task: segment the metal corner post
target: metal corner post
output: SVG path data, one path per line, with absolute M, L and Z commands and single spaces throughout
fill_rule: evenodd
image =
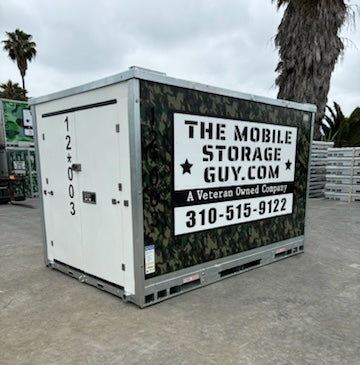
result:
M 307 222 L 309 207 L 308 208 L 309 200 L 309 194 L 310 182 L 311 164 L 312 144 L 313 138 L 315 119 L 316 111 L 314 111 L 313 113 L 312 111 L 311 123 L 311 127 L 309 141 L 309 149 L 308 170 L 307 183 L 306 192 L 306 196 L 304 224 L 304 245 L 305 247 L 306 235 L 306 230 Z
M 6 135 L 5 126 L 4 115 L 2 99 L 0 99 L 0 144 L 1 142 L 2 137 L 3 139 L 4 147 L 6 144 Z
M 142 168 L 141 145 L 140 101 L 140 83 L 139 79 L 133 78 L 128 81 L 128 117 L 129 127 L 130 149 L 131 183 L 131 190 L 133 222 L 134 262 L 135 292 L 135 303 L 141 307 L 144 305 L 144 241 L 143 218 L 143 206 L 142 183 Z
M 30 185 L 31 197 L 32 199 L 34 196 L 34 187 L 33 180 L 32 175 L 33 177 L 33 171 L 31 165 L 30 151 L 28 148 L 27 153 L 27 158 L 29 166 L 30 181 Z
M 43 192 L 42 183 L 41 173 L 40 156 L 39 151 L 38 132 L 36 120 L 35 106 L 33 104 L 31 107 L 31 113 L 32 113 L 34 133 L 35 155 L 37 171 L 38 185 L 40 201 L 41 209 L 42 231 L 43 242 L 43 246 L 44 262 L 46 266 L 49 264 L 47 248 L 46 232 L 45 225 L 45 219 L 44 210 L 43 197 L 42 190 Z
M 0 99 L 0 174 L 1 176 L 1 171 L 3 171 L 4 175 L 8 175 L 7 159 L 6 154 L 6 134 L 4 116 L 2 99 Z

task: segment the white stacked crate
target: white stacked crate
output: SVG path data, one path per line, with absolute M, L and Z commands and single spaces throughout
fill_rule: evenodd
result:
M 325 196 L 327 199 L 340 200 L 351 202 L 352 201 L 360 201 L 360 147 L 346 147 L 344 148 L 330 148 L 328 152 L 327 173 L 326 177 Z
M 311 160 L 310 165 L 310 173 L 309 194 L 309 198 L 324 197 L 324 191 L 326 180 L 326 175 L 327 155 L 328 149 L 334 146 L 334 142 L 329 142 L 313 141 L 312 144 Z

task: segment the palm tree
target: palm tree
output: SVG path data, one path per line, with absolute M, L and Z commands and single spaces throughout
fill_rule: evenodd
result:
M 18 67 L 22 78 L 22 86 L 25 90 L 25 83 L 24 79 L 26 72 L 28 63 L 36 56 L 36 43 L 32 41 L 32 35 L 26 33 L 18 29 L 13 32 L 6 32 L 8 39 L 1 42 L 5 44 L 4 45 L 3 49 L 8 52 L 9 57 L 15 62 L 16 61 Z
M 329 114 L 324 116 L 324 118 L 321 124 L 322 135 L 321 139 L 324 141 L 330 141 L 334 142 L 336 147 L 360 147 L 360 107 L 355 108 L 349 117 L 345 117 L 339 105 L 334 101 L 334 107 L 332 108 L 328 106 L 326 108 Z
M 346 122 L 346 118 L 343 113 L 338 103 L 334 102 L 334 107 L 326 106 L 327 112 L 328 110 L 329 115 L 325 114 L 323 119 L 320 124 L 320 128 L 322 136 L 321 139 L 322 141 L 331 142 L 335 142 L 339 137 L 341 133 L 341 129 Z
M 360 107 L 358 107 L 354 109 L 354 110 L 351 114 L 348 119 L 348 129 L 347 129 L 349 136 L 348 141 L 348 145 L 360 147 Z
M 286 6 L 282 20 L 278 28 L 278 32 L 275 38 L 275 44 L 279 51 L 280 60 L 276 69 L 278 73 L 275 83 L 279 87 L 278 98 L 300 102 L 311 103 L 317 105 L 317 112 L 314 136 L 317 140 L 320 136 L 320 122 L 324 117 L 331 76 L 339 56 L 343 53 L 344 45 L 339 35 L 340 30 L 349 17 L 354 17 L 353 10 L 342 0 L 276 0 L 278 9 L 282 6 Z
M 4 83 L 0 84 L 0 98 L 4 98 L 14 100 L 20 100 L 27 101 L 27 99 L 26 95 L 27 91 L 24 89 L 20 87 L 18 83 L 14 83 L 10 80 L 6 83 Z

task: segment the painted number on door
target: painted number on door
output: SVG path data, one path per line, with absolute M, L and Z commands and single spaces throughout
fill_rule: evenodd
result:
M 72 139 L 70 134 L 69 121 L 67 116 L 64 121 L 66 128 L 65 145 L 65 149 L 67 164 L 67 176 L 69 184 L 68 185 L 68 189 L 69 203 L 70 209 L 69 211 L 71 215 L 75 215 L 76 214 L 74 198 L 75 197 L 75 193 L 73 183 L 73 177 L 74 177 L 73 173 L 72 164 Z

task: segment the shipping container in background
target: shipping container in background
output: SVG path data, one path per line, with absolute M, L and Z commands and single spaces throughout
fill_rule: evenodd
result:
M 25 189 L 26 197 L 36 197 L 39 195 L 36 166 L 35 148 L 29 148 L 7 147 L 7 157 L 8 171 L 9 175 L 22 176 L 25 181 Z
M 12 200 L 22 200 L 26 197 L 34 197 L 38 196 L 38 190 L 35 153 L 34 144 L 34 136 L 33 125 L 30 107 L 27 102 L 15 100 L 0 99 L 0 176 L 5 184 L 11 186 L 12 194 Z
M 308 192 L 309 163 L 315 107 L 311 105 L 264 98 L 168 77 L 163 73 L 132 67 L 126 72 L 68 90 L 30 100 L 35 119 L 44 229 L 44 252 L 46 265 L 143 307 L 239 273 L 303 252 L 304 244 L 306 208 Z

